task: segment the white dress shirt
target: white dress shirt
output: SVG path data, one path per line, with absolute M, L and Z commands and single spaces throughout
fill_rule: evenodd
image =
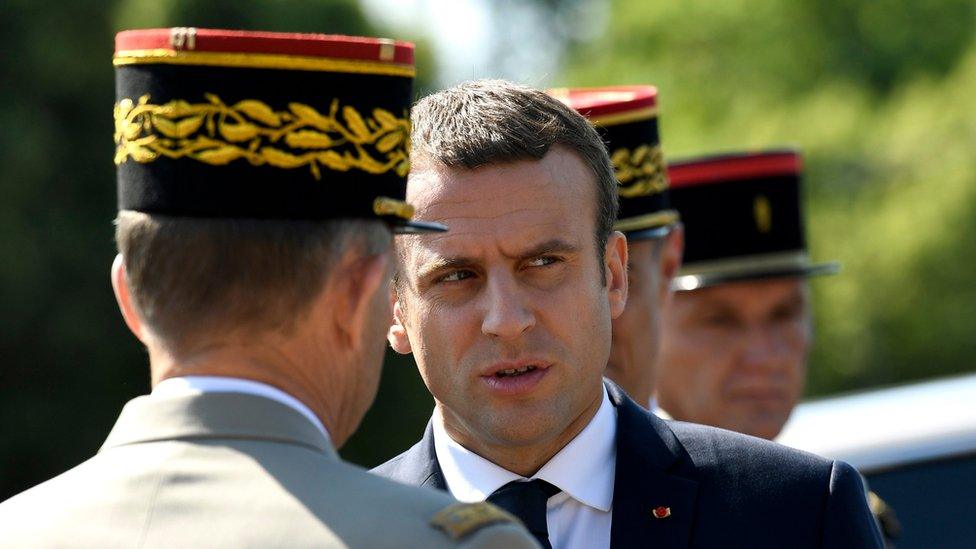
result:
M 560 488 L 562 492 L 549 499 L 546 516 L 550 542 L 554 549 L 575 549 L 608 548 L 610 544 L 611 521 L 616 459 L 616 411 L 604 390 L 601 406 L 588 425 L 530 479 L 504 469 L 461 446 L 447 434 L 441 414 L 435 410 L 433 418 L 433 429 L 435 452 L 449 490 L 456 499 L 463 502 L 482 502 L 493 492 L 510 481 L 542 479 Z
M 255 381 L 232 377 L 195 375 L 169 378 L 162 381 L 155 386 L 151 393 L 151 397 L 160 397 L 184 395 L 196 395 L 204 393 L 216 393 L 229 392 L 255 395 L 273 400 L 289 407 L 300 413 L 305 417 L 331 442 L 330 434 L 317 416 L 302 402 L 282 390 L 267 384 Z

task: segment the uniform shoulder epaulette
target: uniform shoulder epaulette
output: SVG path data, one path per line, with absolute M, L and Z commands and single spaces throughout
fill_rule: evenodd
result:
M 477 503 L 457 503 L 443 509 L 433 516 L 429 523 L 433 526 L 442 530 L 453 539 L 461 539 L 488 526 L 503 523 L 519 523 L 517 518 L 501 509 L 487 502 Z

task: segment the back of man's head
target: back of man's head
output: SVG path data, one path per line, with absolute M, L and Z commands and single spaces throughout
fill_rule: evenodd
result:
M 432 161 L 454 169 L 475 169 L 487 165 L 543 158 L 553 145 L 560 145 L 578 154 L 595 177 L 597 250 L 603 250 L 617 214 L 618 204 L 616 179 L 605 146 L 593 126 L 577 113 L 544 92 L 502 80 L 478 80 L 460 84 L 421 99 L 412 110 L 412 158 L 416 167 Z
M 153 335 L 152 339 L 172 353 L 206 344 L 212 336 L 225 337 L 229 334 L 255 335 L 269 330 L 286 334 L 303 319 L 328 280 L 336 260 L 344 254 L 372 255 L 384 252 L 391 245 L 391 234 L 381 221 L 365 220 L 297 221 L 169 217 L 122 210 L 117 217 L 116 239 L 126 267 L 127 282 L 142 320 Z

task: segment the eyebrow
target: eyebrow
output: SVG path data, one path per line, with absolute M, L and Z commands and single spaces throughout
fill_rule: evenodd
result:
M 559 238 L 546 241 L 524 251 L 513 255 L 505 254 L 507 258 L 519 261 L 550 254 L 571 254 L 579 252 L 579 247 Z M 422 265 L 418 270 L 418 280 L 423 280 L 439 271 L 470 267 L 478 263 L 474 258 L 462 256 L 436 258 Z
M 804 292 L 802 288 L 798 288 L 793 292 L 792 292 L 782 300 L 775 305 L 778 307 L 792 307 L 796 306 L 803 307 L 807 305 L 809 300 Z
M 421 266 L 418 270 L 418 280 L 423 280 L 435 273 L 444 270 L 456 269 L 473 266 L 475 262 L 473 259 L 465 257 L 453 257 L 449 258 L 437 258 L 430 261 Z
M 725 300 L 713 298 L 709 299 L 706 299 L 694 305 L 693 310 L 696 314 L 717 313 L 737 313 L 738 309 L 732 304 Z
M 522 260 L 549 254 L 569 254 L 578 252 L 579 247 L 559 238 L 546 241 L 531 248 L 519 254 L 512 256 L 505 256 L 513 259 Z
M 703 299 L 701 303 L 696 304 L 695 310 L 702 313 L 709 312 L 727 312 L 738 313 L 739 309 L 734 302 L 724 298 L 710 296 Z M 802 288 L 798 288 L 797 290 L 785 296 L 781 299 L 773 303 L 771 309 L 775 310 L 783 307 L 806 306 L 810 303 Z

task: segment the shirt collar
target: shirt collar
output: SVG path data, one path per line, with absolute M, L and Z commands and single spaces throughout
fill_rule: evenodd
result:
M 160 382 L 152 389 L 151 397 L 158 397 L 210 393 L 230 392 L 248 394 L 264 397 L 285 405 L 300 413 L 310 421 L 327 439 L 331 441 L 329 433 L 319 418 L 303 403 L 289 394 L 273 386 L 256 381 L 233 377 L 192 375 L 168 378 Z
M 653 406 L 648 409 L 653 412 L 652 413 L 661 419 L 668 420 L 672 420 L 674 419 L 667 411 L 660 407 L 659 402 L 652 402 Z
M 605 390 L 600 408 L 586 427 L 535 474 L 531 479 L 542 479 L 558 487 L 575 500 L 604 512 L 609 512 L 612 505 L 616 455 L 616 412 Z M 446 431 L 441 414 L 435 410 L 432 423 L 434 439 L 435 453 L 448 487 L 454 497 L 463 502 L 483 501 L 493 492 L 509 482 L 516 480 L 530 480 L 505 469 L 466 449 L 451 438 Z

